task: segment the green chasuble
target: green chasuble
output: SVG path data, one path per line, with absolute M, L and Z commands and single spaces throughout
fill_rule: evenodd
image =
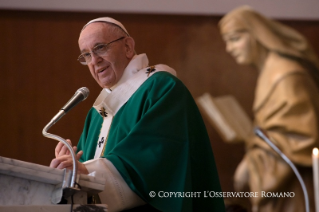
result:
M 154 72 L 137 90 L 115 115 L 109 132 L 106 147 L 103 156 L 113 163 L 131 189 L 147 203 L 159 210 L 164 212 L 213 211 L 221 212 L 225 211 L 223 198 L 209 196 L 207 192 L 221 192 L 220 183 L 209 138 L 200 113 L 190 93 L 180 80 L 166 72 Z M 88 114 L 83 132 L 78 145 L 78 151 L 83 150 L 84 154 L 79 161 L 84 162 L 94 158 L 98 139 L 103 120 L 100 114 L 93 107 Z M 156 196 L 151 197 L 150 192 Z

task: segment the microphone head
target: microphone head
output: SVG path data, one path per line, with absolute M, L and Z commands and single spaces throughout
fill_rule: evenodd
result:
M 89 93 L 89 89 L 85 87 L 81 87 L 83 88 L 78 89 L 70 100 L 63 106 L 61 110 L 64 110 L 65 112 L 66 113 L 75 106 L 79 103 L 83 101 L 88 97 Z
M 90 93 L 88 88 L 84 87 L 80 88 L 75 92 L 77 93 L 81 93 L 83 96 L 84 97 L 82 101 L 86 99 L 88 97 L 89 93 Z

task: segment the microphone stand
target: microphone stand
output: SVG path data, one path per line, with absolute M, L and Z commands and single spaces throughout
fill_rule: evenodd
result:
M 45 137 L 53 139 L 63 143 L 65 145 L 66 145 L 70 152 L 72 157 L 73 165 L 73 169 L 71 181 L 69 185 L 67 186 L 75 189 L 77 189 L 75 186 L 74 187 L 77 170 L 77 162 L 75 154 L 72 147 L 71 146 L 66 140 L 61 137 L 47 132 L 49 128 L 50 128 L 66 113 L 62 110 L 60 110 L 58 114 L 45 126 L 42 132 L 42 133 Z M 56 117 L 60 117 L 58 119 L 54 118 Z
M 67 146 L 71 154 L 73 163 L 73 170 L 72 175 L 71 182 L 68 182 L 68 186 L 69 188 L 78 190 L 75 186 L 75 180 L 77 172 L 77 162 L 75 154 L 71 145 L 64 139 L 59 136 L 53 134 L 47 133 L 48 129 L 51 127 L 61 118 L 70 110 L 79 103 L 87 98 L 89 94 L 89 89 L 85 87 L 81 87 L 83 88 L 78 89 L 74 95 L 72 97 L 62 108 L 51 120 L 44 128 L 42 132 L 42 134 L 46 137 L 57 140 Z
M 74 95 L 72 97 L 62 108 L 51 120 L 44 128 L 42 132 L 42 133 L 45 137 L 57 140 L 65 145 L 68 149 L 72 157 L 73 167 L 71 182 L 68 178 L 62 187 L 63 189 L 63 194 L 65 197 L 72 196 L 72 203 L 73 201 L 73 194 L 81 189 L 77 188 L 80 187 L 76 182 L 75 181 L 77 173 L 77 160 L 74 152 L 72 147 L 66 140 L 61 137 L 47 132 L 49 128 L 50 128 L 61 118 L 70 110 L 79 103 L 87 98 L 89 94 L 89 89 L 85 87 L 81 87 L 83 88 L 78 89 Z M 65 173 L 67 173 L 67 170 L 65 170 Z M 76 183 L 78 187 L 75 186 Z
M 287 162 L 290 167 L 291 167 L 298 179 L 300 183 L 304 194 L 305 202 L 305 206 L 306 212 L 309 212 L 309 199 L 306 187 L 304 182 L 299 172 L 296 167 L 286 155 L 274 144 L 272 142 L 270 139 L 262 129 L 258 127 L 255 127 L 254 131 L 256 135 L 266 142 L 267 144 L 271 146 L 271 148 L 275 151 L 281 156 L 283 160 Z

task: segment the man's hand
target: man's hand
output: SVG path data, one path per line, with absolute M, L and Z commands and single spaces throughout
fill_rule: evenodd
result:
M 55 157 L 58 158 L 60 156 L 65 155 L 69 155 L 71 154 L 69 150 L 66 145 L 63 144 L 65 143 L 59 142 L 56 147 L 55 150 Z M 70 145 L 71 147 L 72 145 L 72 144 L 71 140 L 67 139 L 66 140 Z M 73 146 L 73 151 L 76 152 L 77 148 L 76 146 Z
M 62 169 L 66 168 L 72 170 L 73 168 L 73 163 L 72 156 L 68 148 L 61 142 L 59 142 L 55 149 L 55 157 L 57 157 L 53 159 L 50 164 L 50 167 L 55 168 Z M 77 165 L 77 173 L 80 174 L 88 174 L 88 170 L 86 168 L 83 164 L 79 162 L 79 160 L 83 154 L 83 151 L 79 151 L 76 155 Z M 73 145 L 73 149 L 74 153 L 77 151 L 77 147 Z M 72 146 L 72 144 L 70 140 L 69 139 L 65 140 Z

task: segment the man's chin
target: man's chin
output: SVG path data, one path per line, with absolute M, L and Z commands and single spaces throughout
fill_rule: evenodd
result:
M 110 82 L 100 82 L 99 85 L 103 88 L 105 88 L 110 89 L 113 85 L 114 87 L 114 83 Z

